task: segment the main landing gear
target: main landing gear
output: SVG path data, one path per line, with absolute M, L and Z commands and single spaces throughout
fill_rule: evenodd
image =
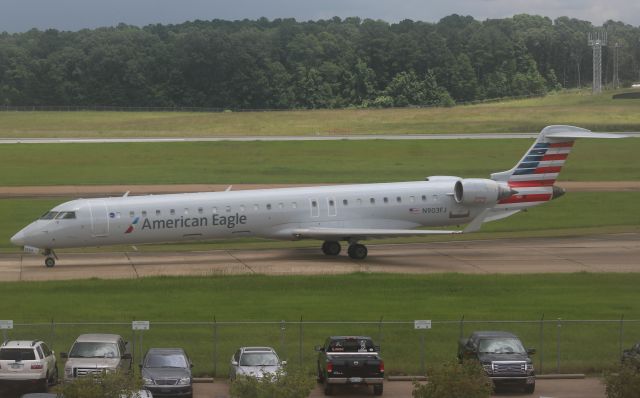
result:
M 355 260 L 362 260 L 366 258 L 368 253 L 366 246 L 361 244 L 355 243 L 351 243 L 348 249 L 348 253 L 349 257 Z M 341 246 L 339 242 L 335 241 L 325 241 L 322 246 L 322 250 L 325 255 L 332 256 L 337 256 L 341 250 Z
M 55 253 L 52 249 L 45 249 L 43 252 L 44 256 L 46 256 L 45 261 L 44 263 L 47 268 L 51 268 L 55 266 L 56 260 L 58 259 Z

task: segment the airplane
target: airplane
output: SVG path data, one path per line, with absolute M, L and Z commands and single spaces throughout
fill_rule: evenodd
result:
M 347 242 L 349 258 L 356 260 L 365 260 L 369 251 L 361 242 L 367 239 L 476 232 L 486 222 L 502 219 L 526 209 L 560 197 L 565 191 L 554 184 L 577 138 L 624 138 L 624 135 L 592 132 L 578 127 L 553 125 L 543 129 L 531 147 L 512 169 L 491 174 L 489 179 L 446 176 L 431 176 L 422 181 L 324 186 L 193 193 L 113 197 L 74 200 L 58 205 L 15 234 L 10 240 L 14 245 L 23 246 L 26 252 L 44 254 L 46 267 L 54 267 L 57 258 L 54 249 L 159 243 L 246 237 L 259 237 L 283 240 L 317 239 L 323 241 L 322 252 L 329 256 L 337 256 L 341 251 L 341 242 Z M 463 230 L 416 229 L 422 227 L 444 227 L 469 223 Z

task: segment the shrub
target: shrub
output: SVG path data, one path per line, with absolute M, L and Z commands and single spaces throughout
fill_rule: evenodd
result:
M 606 393 L 608 398 L 637 398 L 640 390 L 640 371 L 636 366 L 629 364 L 623 364 L 612 371 L 605 374 Z
M 231 383 L 230 390 L 230 396 L 233 398 L 304 398 L 308 397 L 315 384 L 315 379 L 307 374 L 300 371 L 295 371 L 286 373 L 280 372 L 265 375 L 262 379 L 257 379 L 253 377 L 240 377 Z
M 57 393 L 67 398 L 111 398 L 124 396 L 127 397 L 136 397 L 135 393 L 141 389 L 143 384 L 141 379 L 133 375 L 122 372 L 105 373 L 96 377 L 81 377 L 71 382 L 64 382 L 53 390 Z
M 492 383 L 479 363 L 475 361 L 466 361 L 461 364 L 456 362 L 448 363 L 432 369 L 428 374 L 428 383 L 424 384 L 414 382 L 414 389 L 412 395 L 415 398 L 486 398 L 490 397 L 492 390 Z

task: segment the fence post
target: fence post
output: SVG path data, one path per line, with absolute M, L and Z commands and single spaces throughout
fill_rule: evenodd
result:
M 213 377 L 215 378 L 217 375 L 217 340 L 218 342 L 217 333 L 217 324 L 216 317 L 214 314 L 213 321 Z
M 543 369 L 544 349 L 544 313 L 543 313 L 540 320 L 540 326 L 539 355 L 539 369 L 537 373 L 543 373 Z
M 557 347 L 556 346 L 557 351 L 556 356 L 557 360 L 556 367 L 556 373 L 559 373 L 560 365 L 560 333 L 562 325 L 561 322 L 561 318 L 557 318 L 557 335 L 556 339 Z
M 619 334 L 619 349 L 618 356 L 622 354 L 623 350 L 623 344 L 624 318 L 624 314 L 622 314 L 620 319 Z
M 382 342 L 383 336 L 382 331 L 383 323 L 383 316 L 381 316 L 379 321 L 378 330 L 378 339 L 377 344 L 380 346 L 379 353 L 382 354 Z
M 51 326 L 50 345 L 50 349 L 52 350 L 54 349 L 55 333 L 55 325 L 53 317 L 51 320 Z
M 300 319 L 299 328 L 299 360 L 300 368 L 302 368 L 303 362 L 303 319 L 301 315 Z
M 285 320 L 281 320 L 280 326 L 281 332 L 281 343 L 280 352 L 282 352 L 282 357 L 287 358 L 285 346 L 285 338 L 286 322 Z

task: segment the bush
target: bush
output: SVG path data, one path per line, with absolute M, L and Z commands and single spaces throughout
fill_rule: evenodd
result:
M 122 372 L 111 372 L 95 377 L 88 376 L 79 378 L 71 382 L 64 382 L 53 390 L 66 398 L 118 398 L 122 396 L 129 397 L 137 397 L 134 394 L 142 388 L 143 384 L 141 379 L 133 375 Z
M 428 373 L 428 383 L 423 384 L 414 381 L 414 389 L 412 395 L 415 398 L 489 398 L 493 390 L 492 383 L 479 363 L 475 361 L 466 361 L 461 364 L 456 362 L 448 363 L 433 369 Z
M 308 397 L 315 384 L 315 379 L 307 374 L 300 371 L 286 373 L 280 372 L 265 375 L 262 379 L 258 379 L 251 377 L 240 377 L 231 383 L 230 390 L 230 396 L 233 398 L 304 398 Z
M 606 394 L 608 398 L 637 398 L 640 390 L 640 371 L 636 366 L 629 364 L 624 364 L 605 375 Z

